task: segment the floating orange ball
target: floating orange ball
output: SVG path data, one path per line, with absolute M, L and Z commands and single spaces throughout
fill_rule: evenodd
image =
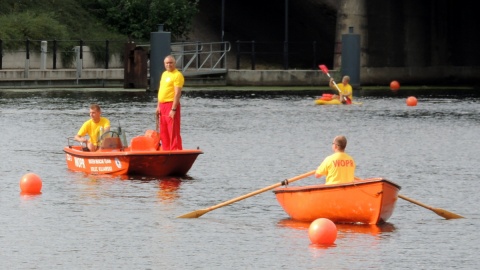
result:
M 312 244 L 330 245 L 334 243 L 336 239 L 337 235 L 337 228 L 335 224 L 331 220 L 324 218 L 319 218 L 312 222 L 309 227 L 309 238 Z
M 390 88 L 392 91 L 396 91 L 400 89 L 400 85 L 398 81 L 395 80 L 390 83 Z
M 20 185 L 21 193 L 24 194 L 32 195 L 41 194 L 42 182 L 41 178 L 37 175 L 33 173 L 27 173 L 22 177 L 20 181 Z
M 407 106 L 416 106 L 417 104 L 417 99 L 413 96 L 411 96 L 407 98 L 406 102 Z

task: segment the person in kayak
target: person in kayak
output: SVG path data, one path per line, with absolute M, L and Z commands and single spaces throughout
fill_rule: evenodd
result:
M 348 183 L 354 181 L 356 164 L 353 158 L 345 152 L 345 149 L 347 144 L 347 140 L 345 136 L 336 136 L 333 141 L 332 146 L 333 154 L 326 157 L 317 169 L 315 173 L 315 177 L 318 178 L 325 176 L 326 178 L 325 185 L 333 184 Z
M 110 121 L 106 118 L 101 116 L 101 107 L 97 104 L 90 104 L 90 115 L 91 119 L 87 120 L 81 127 L 75 136 L 75 140 L 86 144 L 86 148 L 84 148 L 84 151 L 97 151 L 99 148 L 99 140 L 102 134 L 110 130 Z M 88 135 L 89 139 L 85 136 Z
M 330 88 L 340 93 L 337 95 L 333 95 L 333 97 L 331 98 L 338 99 L 343 103 L 351 103 L 353 99 L 353 93 L 352 86 L 348 83 L 350 82 L 350 78 L 348 75 L 344 75 L 340 84 L 337 84 L 338 88 L 335 86 L 333 78 L 330 78 L 329 85 Z M 348 99 L 348 102 L 347 101 L 346 99 Z

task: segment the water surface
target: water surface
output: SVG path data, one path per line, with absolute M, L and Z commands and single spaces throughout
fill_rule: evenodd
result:
M 182 178 L 155 178 L 138 176 L 116 177 L 93 176 L 67 171 L 62 148 L 88 117 L 88 105 L 93 102 L 101 104 L 105 116 L 111 120 L 113 126 L 121 125 L 129 138 L 154 128 L 155 95 L 143 92 L 86 90 L 0 91 L 0 116 L 2 148 L 0 202 L 0 243 L 2 268 L 11 269 L 363 269 L 473 269 L 477 267 L 480 241 L 478 203 L 480 164 L 478 135 L 480 131 L 480 110 L 478 98 L 458 97 L 418 97 L 418 106 L 408 108 L 403 97 L 360 97 L 355 100 L 364 103 L 359 106 L 314 106 L 312 95 L 262 95 L 248 94 L 201 96 L 186 93 L 182 100 L 182 134 L 185 148 L 201 148 L 205 153 L 200 156 L 187 176 Z M 197 219 L 177 219 L 179 215 L 218 204 L 315 169 L 331 149 L 331 140 L 340 133 L 348 138 L 347 152 L 355 158 L 358 165 L 356 174 L 361 177 L 384 177 L 402 186 L 401 194 L 426 204 L 464 215 L 467 219 L 445 220 L 431 211 L 400 199 L 394 213 L 387 224 L 380 226 L 339 225 L 336 245 L 329 247 L 312 246 L 308 238 L 308 224 L 291 221 L 269 191 L 212 211 Z M 42 194 L 37 196 L 20 196 L 19 181 L 27 172 L 34 172 L 43 178 Z M 291 184 L 300 185 L 321 183 L 325 180 L 311 177 Z

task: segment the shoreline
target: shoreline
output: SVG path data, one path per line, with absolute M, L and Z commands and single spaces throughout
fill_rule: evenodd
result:
M 294 95 L 319 96 L 325 93 L 336 93 L 327 86 L 185 86 L 182 92 L 189 96 L 229 96 L 236 95 L 245 96 L 245 94 L 259 96 L 277 96 Z M 397 97 L 412 96 L 461 96 L 480 97 L 480 89 L 472 86 L 410 86 L 402 86 L 398 91 L 392 91 L 388 86 L 364 86 L 354 89 L 354 96 L 360 97 L 367 96 Z M 97 91 L 104 92 L 142 92 L 153 93 L 157 92 L 146 89 L 115 87 L 100 87 L 70 86 L 70 87 L 14 88 L 0 88 L 0 92 L 34 92 L 57 91 L 82 91 L 93 92 Z

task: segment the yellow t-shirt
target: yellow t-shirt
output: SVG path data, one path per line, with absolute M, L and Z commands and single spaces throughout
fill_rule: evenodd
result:
M 110 122 L 107 118 L 101 117 L 99 122 L 95 123 L 92 119 L 88 120 L 84 123 L 80 129 L 77 134 L 80 136 L 84 136 L 88 134 L 90 138 L 90 142 L 97 147 L 98 143 L 98 138 L 100 131 L 100 127 L 103 127 L 104 131 L 107 127 L 110 127 Z
M 343 152 L 337 152 L 325 158 L 324 160 L 316 170 L 316 174 L 326 176 L 326 180 L 325 184 L 333 184 L 346 183 L 354 181 L 355 170 L 356 166 L 353 158 L 349 155 Z
M 173 70 L 175 71 L 170 72 L 168 71 L 164 71 L 161 77 L 158 94 L 158 102 L 163 103 L 167 102 L 171 102 L 174 100 L 175 92 L 174 87 L 183 87 L 184 83 L 184 77 L 178 69 Z
M 342 95 L 346 96 L 351 100 L 353 100 L 353 90 L 351 85 L 350 84 L 344 85 L 343 83 L 339 83 L 338 85 L 337 83 L 338 88 L 339 88 Z M 335 89 L 336 91 L 336 88 Z

